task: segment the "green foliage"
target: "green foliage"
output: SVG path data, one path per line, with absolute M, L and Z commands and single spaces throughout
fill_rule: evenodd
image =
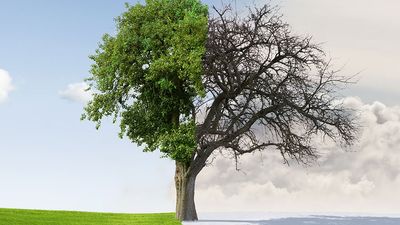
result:
M 163 225 L 180 225 L 181 223 L 176 219 L 174 213 L 146 214 L 128 214 L 106 213 L 75 212 L 69 211 L 26 210 L 18 209 L 0 209 L 0 225 L 11 225 L 129 225 L 133 224 L 148 225 L 152 225 L 156 224 Z
M 105 34 L 97 52 L 91 58 L 94 62 L 91 69 L 92 76 L 88 79 L 92 88 L 96 93 L 93 100 L 86 106 L 83 118 L 96 122 L 99 128 L 102 118 L 108 116 L 113 116 L 115 121 L 120 121 L 121 137 L 125 135 L 138 144 L 146 144 L 146 151 L 153 151 L 159 148 L 168 156 L 176 160 L 186 161 L 188 156 L 187 151 L 181 146 L 185 143 L 175 135 L 186 129 L 194 118 L 190 118 L 193 107 L 193 99 L 197 96 L 205 96 L 201 78 L 203 72 L 202 58 L 205 53 L 205 43 L 207 36 L 208 10 L 206 5 L 201 4 L 199 0 L 147 0 L 145 5 L 137 4 L 133 6 L 127 6 L 127 11 L 116 19 L 117 29 L 116 36 Z M 194 132 L 192 138 L 185 134 L 193 152 Z M 174 144 L 173 139 L 180 143 Z
M 168 132 L 164 133 L 159 139 L 160 143 L 159 142 L 160 149 L 165 155 L 178 161 L 188 163 L 192 156 L 193 151 L 196 147 L 196 142 L 194 138 L 195 132 L 195 125 L 193 121 L 189 123 L 182 124 L 178 127 L 173 129 Z

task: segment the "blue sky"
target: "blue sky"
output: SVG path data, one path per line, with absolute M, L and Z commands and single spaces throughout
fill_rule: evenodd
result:
M 124 11 L 124 1 L 82 1 L 17 0 L 13 1 L 0 1 L 0 68 L 12 78 L 13 89 L 5 100 L 0 101 L 0 207 L 23 208 L 60 209 L 95 211 L 135 212 L 158 211 L 174 211 L 173 181 L 174 163 L 167 159 L 160 159 L 158 153 L 144 153 L 134 144 L 117 137 L 118 128 L 109 122 L 104 123 L 100 130 L 95 130 L 95 124 L 79 120 L 84 104 L 61 97 L 60 93 L 70 85 L 82 82 L 88 75 L 91 62 L 88 57 L 96 48 L 103 33 L 114 33 L 114 18 Z M 346 91 L 345 95 L 356 96 L 358 106 L 369 112 L 379 109 L 398 127 L 398 116 L 400 72 L 398 68 L 398 55 L 400 34 L 398 30 L 400 18 L 395 11 L 400 3 L 391 0 L 373 1 L 368 5 L 359 0 L 345 1 L 288 0 L 278 1 L 287 20 L 298 33 L 312 34 L 317 42 L 325 42 L 325 47 L 338 65 L 346 65 L 343 72 L 347 74 L 361 73 L 359 83 Z M 224 201 L 228 204 L 242 204 L 246 208 L 246 190 L 242 191 L 244 197 L 233 200 L 217 191 L 228 190 L 226 184 L 219 183 L 215 190 L 210 182 L 217 172 L 229 170 L 218 163 L 215 170 L 209 169 L 199 181 L 199 195 Z M 360 193 L 368 189 L 365 179 L 377 186 L 384 185 L 374 180 L 374 175 L 364 178 L 360 175 L 353 183 L 363 188 Z M 395 190 L 400 184 L 396 177 L 384 183 Z M 200 208 L 205 209 L 210 205 L 216 205 L 213 201 L 199 200 Z M 389 148 L 395 141 L 388 144 L 388 154 L 393 154 L 394 159 L 400 158 L 395 148 Z M 242 210 L 221 205 L 212 210 Z M 289 210 L 293 211 L 314 210 L 300 205 Z M 263 192 L 267 201 L 276 197 L 273 193 L 269 195 L 268 189 Z M 311 204 L 316 201 L 309 196 L 302 200 Z M 383 195 L 379 200 L 364 200 L 370 202 L 387 200 Z M 338 182 L 343 173 L 331 179 Z M 347 168 L 350 173 L 361 168 Z M 316 176 L 321 175 L 320 170 L 314 169 Z M 334 206 L 332 210 L 341 209 L 340 204 Z M 387 190 L 374 188 L 381 194 Z M 252 177 L 245 177 L 245 181 L 252 181 Z M 375 100 L 385 105 L 374 105 Z M 210 4 L 221 1 L 203 1 Z M 385 204 L 390 212 L 396 211 Z M 289 201 L 293 196 L 285 196 Z M 373 210 L 373 206 L 364 210 Z M 319 206 L 317 201 L 313 206 Z
M 114 210 L 121 210 L 120 204 L 131 204 L 134 211 L 148 211 L 172 209 L 173 203 L 168 200 L 169 184 L 173 175 L 172 163 L 165 159 L 159 159 L 158 154 L 143 154 L 133 143 L 117 138 L 117 129 L 106 122 L 101 130 L 96 131 L 93 123 L 79 121 L 83 105 L 60 98 L 58 92 L 71 83 L 81 82 L 84 78 L 89 76 L 88 71 L 91 63 L 88 57 L 95 49 L 103 33 L 114 31 L 114 18 L 124 10 L 124 1 L 1 1 L 0 6 L 0 68 L 7 70 L 12 78 L 15 89 L 4 103 L 0 105 L 0 153 L 1 207 L 78 209 L 107 211 Z M 150 193 L 138 195 L 133 199 L 125 200 L 125 192 Z

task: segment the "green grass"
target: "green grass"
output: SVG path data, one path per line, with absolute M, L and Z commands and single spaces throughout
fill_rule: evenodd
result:
M 68 211 L 57 211 L 35 210 L 9 209 L 0 209 L 0 225 L 182 225 L 179 221 L 175 219 L 175 213 L 147 214 L 127 214 L 105 213 L 80 212 Z

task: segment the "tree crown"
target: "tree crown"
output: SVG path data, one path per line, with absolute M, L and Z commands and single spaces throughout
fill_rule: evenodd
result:
M 228 6 L 220 10 L 215 9 L 216 17 L 208 18 L 208 8 L 197 0 L 148 0 L 145 5 L 130 6 L 126 12 L 117 18 L 117 36 L 105 35 L 96 54 L 91 57 L 94 62 L 91 71 L 92 86 L 98 90 L 93 99 L 87 106 L 85 115 L 88 119 L 99 123 L 103 117 L 112 115 L 116 118 L 121 118 L 121 135 L 127 135 L 133 142 L 146 144 L 146 151 L 161 150 L 166 156 L 190 166 L 190 172 L 197 174 L 205 165 L 212 153 L 219 149 L 227 149 L 237 159 L 240 155 L 272 147 L 280 151 L 286 162 L 287 156 L 303 162 L 318 156 L 316 149 L 312 144 L 312 138 L 321 134 L 347 146 L 356 140 L 357 127 L 352 113 L 336 100 L 338 86 L 349 83 L 349 79 L 338 75 L 331 67 L 322 49 L 312 42 L 311 38 L 294 35 L 275 9 L 267 5 L 250 11 L 247 17 L 241 17 Z
M 282 21 L 281 16 L 276 9 L 268 5 L 250 10 L 248 16 L 240 17 L 229 5 L 220 10 L 215 9 L 216 17 L 209 19 L 209 29 L 204 60 L 204 71 L 203 81 L 208 97 L 197 101 L 197 110 L 203 115 L 199 121 L 196 134 L 199 146 L 194 163 L 196 172 L 203 167 L 210 156 L 216 150 L 228 150 L 236 160 L 240 155 L 270 148 L 279 149 L 286 163 L 290 157 L 304 164 L 318 156 L 316 149 L 312 144 L 312 139 L 320 135 L 330 138 L 344 146 L 350 146 L 356 139 L 357 127 L 354 114 L 337 100 L 339 87 L 350 83 L 350 78 L 338 75 L 338 71 L 331 68 L 330 61 L 318 44 L 313 44 L 310 37 L 304 37 L 293 34 L 288 24 Z
M 114 37 L 108 34 L 103 36 L 103 40 L 95 54 L 90 57 L 94 62 L 90 71 L 92 75 L 89 79 L 92 88 L 97 90 L 93 100 L 86 106 L 84 117 L 99 124 L 104 116 L 114 116 L 115 120 L 120 117 L 121 136 L 126 135 L 134 142 L 146 145 L 145 151 L 153 151 L 158 148 L 168 156 L 176 160 L 187 161 L 196 145 L 194 138 L 194 125 L 190 118 L 193 106 L 193 97 L 205 95 L 201 77 L 203 73 L 202 57 L 205 53 L 205 43 L 207 35 L 208 8 L 197 0 L 147 0 L 145 5 L 137 4 L 133 6 L 127 6 L 127 11 L 116 19 L 117 33 Z

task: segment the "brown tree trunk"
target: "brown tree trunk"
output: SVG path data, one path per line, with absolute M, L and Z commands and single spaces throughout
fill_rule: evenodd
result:
M 188 174 L 188 166 L 184 163 L 176 162 L 175 184 L 176 188 L 176 218 L 182 221 L 191 221 L 198 220 L 194 199 L 196 174 Z

